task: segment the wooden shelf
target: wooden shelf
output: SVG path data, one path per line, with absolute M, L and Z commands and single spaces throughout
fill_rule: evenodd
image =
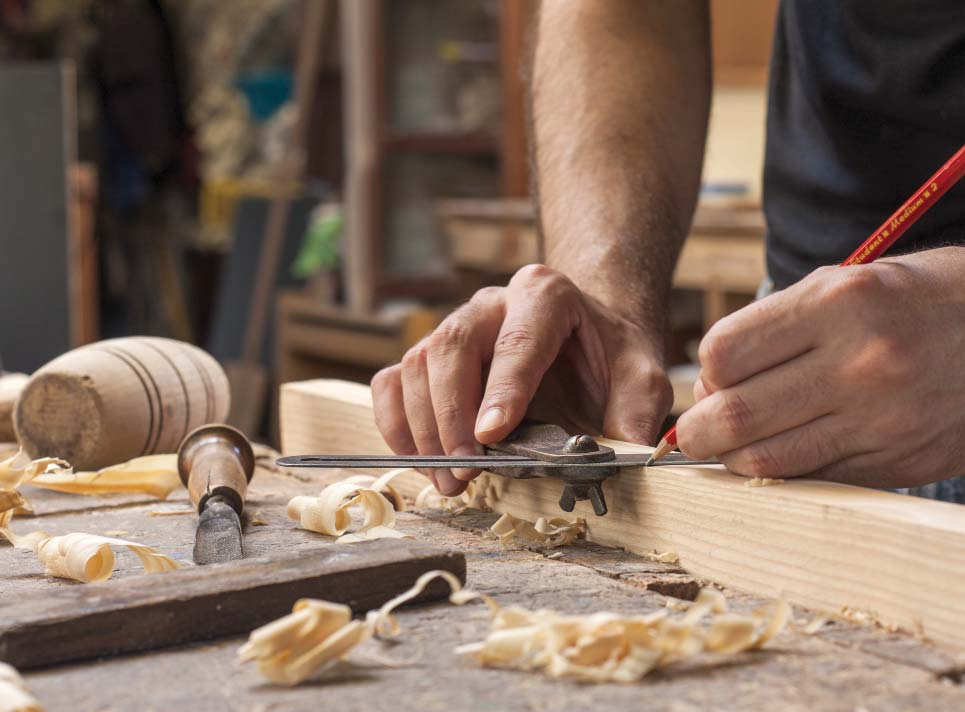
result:
M 382 140 L 383 148 L 388 150 L 466 155 L 496 155 L 499 145 L 496 135 L 487 132 L 429 131 L 419 131 L 388 129 L 383 132 Z

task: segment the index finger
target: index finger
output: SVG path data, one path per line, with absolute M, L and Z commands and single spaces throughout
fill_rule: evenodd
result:
M 522 419 L 545 374 L 558 355 L 562 344 L 579 327 L 581 308 L 577 289 L 568 279 L 548 270 L 534 270 L 532 274 L 538 284 L 510 283 L 510 291 L 516 286 L 521 289 L 508 301 L 505 317 L 495 343 L 489 375 L 475 428 L 476 438 L 482 443 L 494 442 L 506 436 Z

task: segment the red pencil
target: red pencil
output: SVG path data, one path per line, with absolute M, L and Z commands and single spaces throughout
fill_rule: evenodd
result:
M 965 144 L 958 151 L 853 252 L 847 259 L 842 262 L 842 266 L 858 265 L 871 262 L 877 259 L 953 186 L 965 175 Z M 672 426 L 658 444 L 647 464 L 652 464 L 677 447 L 676 426 Z

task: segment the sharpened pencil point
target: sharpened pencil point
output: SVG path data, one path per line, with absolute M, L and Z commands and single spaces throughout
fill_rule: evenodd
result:
M 649 466 L 665 456 L 675 449 L 677 444 L 676 431 L 676 425 L 668 431 L 660 441 L 654 450 L 646 465 Z

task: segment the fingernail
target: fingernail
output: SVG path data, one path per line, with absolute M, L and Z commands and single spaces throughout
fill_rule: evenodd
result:
M 492 407 L 485 412 L 479 419 L 476 426 L 476 432 L 480 433 L 484 433 L 492 431 L 505 425 L 507 421 L 507 416 L 505 410 L 499 407 Z
M 449 497 L 455 496 L 462 493 L 466 487 L 466 483 L 458 480 L 453 476 L 452 472 L 448 469 L 439 468 L 435 470 L 435 480 L 438 491 L 443 495 Z
M 460 481 L 467 482 L 475 478 L 480 471 L 478 468 L 452 468 L 451 472 L 454 477 Z M 476 455 L 483 455 L 483 448 L 478 445 L 476 446 L 461 446 L 454 449 L 451 454 L 457 457 Z

